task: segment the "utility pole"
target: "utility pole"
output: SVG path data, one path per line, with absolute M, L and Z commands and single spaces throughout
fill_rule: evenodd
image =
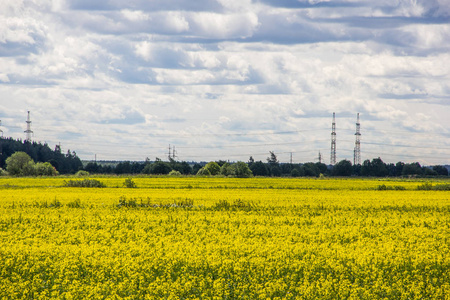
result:
M 169 148 L 167 149 L 169 149 L 168 153 L 168 157 L 169 161 L 170 161 L 172 157 L 171 154 L 172 156 L 171 151 L 171 146 L 169 143 Z
M 175 160 L 176 156 L 177 158 L 176 153 L 175 146 L 173 146 L 172 153 L 172 159 Z
M 3 137 L 3 132 L 0 127 L 0 134 L 1 134 L 0 137 Z M 1 127 L 1 119 L 0 121 L 0 125 Z
M 336 128 L 335 117 L 335 113 L 333 112 L 332 130 L 331 137 L 331 150 L 330 163 L 331 165 L 335 165 L 336 163 Z
M 322 156 L 320 151 L 319 150 L 318 159 L 319 163 L 322 163 Z
M 293 162 L 293 154 L 294 153 L 290 152 L 290 162 L 291 166 Z
M 33 132 L 31 129 L 31 123 L 32 123 L 30 119 L 30 111 L 28 111 L 28 115 L 26 123 L 27 123 L 27 130 L 23 132 L 27 133 L 26 134 L 26 141 L 30 143 L 31 141 L 31 135 Z
M 357 113 L 356 131 L 355 135 L 355 139 L 354 158 L 354 165 L 361 165 L 360 142 L 361 133 L 360 132 L 360 122 L 359 113 Z

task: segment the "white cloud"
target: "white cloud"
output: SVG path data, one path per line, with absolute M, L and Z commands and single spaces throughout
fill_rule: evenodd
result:
M 0 73 L 0 81 L 6 83 L 10 82 L 10 80 L 7 74 L 4 74 Z
M 223 39 L 244 38 L 252 36 L 259 26 L 258 17 L 255 13 L 231 14 L 222 14 L 201 12 L 199 13 L 192 13 L 190 16 L 190 22 L 192 25 L 192 33 L 196 36 L 204 38 Z
M 447 118 L 450 113 L 450 71 L 445 63 L 450 60 L 448 9 L 444 0 L 424 1 L 380 1 L 370 4 L 354 1 L 345 5 L 331 1 L 316 5 L 317 1 L 291 3 L 294 8 L 277 1 L 241 1 L 229 0 L 188 2 L 176 1 L 89 2 L 80 0 L 71 2 L 57 1 L 8 1 L 0 7 L 0 96 L 1 118 L 11 124 L 15 118 L 19 128 L 4 130 L 16 138 L 22 137 L 26 109 L 31 110 L 37 138 L 52 143 L 61 142 L 87 158 L 94 153 L 113 159 L 138 159 L 162 157 L 169 142 L 179 147 L 180 157 L 190 160 L 205 145 L 263 144 L 234 152 L 230 148 L 202 149 L 203 159 L 228 159 L 227 154 L 238 154 L 230 159 L 247 160 L 249 154 L 267 153 L 254 158 L 264 160 L 269 150 L 264 144 L 274 144 L 273 149 L 280 152 L 303 151 L 302 161 L 310 161 L 321 151 L 328 151 L 332 111 L 336 112 L 339 120 L 341 158 L 351 152 L 356 111 L 362 114 L 365 141 L 384 140 L 389 144 L 397 141 L 379 128 L 396 129 L 405 133 L 437 138 L 450 134 Z M 426 142 L 421 138 L 409 138 L 402 142 L 411 145 Z M 111 151 L 123 144 L 140 146 Z M 296 134 L 276 134 L 287 131 L 300 132 Z M 300 145 L 284 145 L 297 140 Z M 199 147 L 196 151 L 182 146 Z
M 135 54 L 143 58 L 144 60 L 149 61 L 151 58 L 152 47 L 151 43 L 147 41 L 145 41 L 138 43 L 135 47 Z

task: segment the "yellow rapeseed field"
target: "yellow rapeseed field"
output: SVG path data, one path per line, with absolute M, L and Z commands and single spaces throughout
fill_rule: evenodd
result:
M 2 299 L 244 299 L 450 299 L 450 191 L 417 190 L 423 182 L 412 180 L 324 179 L 252 178 L 248 179 L 141 177 L 132 179 L 138 188 L 124 188 L 124 177 L 106 177 L 94 178 L 106 184 L 104 188 L 65 187 L 66 181 L 83 179 L 58 177 L 54 178 L 0 178 L 0 295 Z M 449 181 L 435 182 L 431 185 L 449 184 Z

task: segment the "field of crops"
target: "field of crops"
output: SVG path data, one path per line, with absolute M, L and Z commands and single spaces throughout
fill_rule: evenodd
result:
M 124 177 L 95 178 L 105 184 L 104 188 L 65 187 L 67 181 L 83 179 L 58 177 L 54 178 L 0 178 L 0 298 L 44 299 L 49 297 L 64 299 L 377 299 L 450 299 L 450 191 L 430 190 L 417 190 L 424 182 L 412 180 L 315 179 L 252 178 L 248 179 L 216 178 L 133 178 L 136 188 L 124 188 Z M 449 184 L 449 180 L 431 182 L 432 186 Z

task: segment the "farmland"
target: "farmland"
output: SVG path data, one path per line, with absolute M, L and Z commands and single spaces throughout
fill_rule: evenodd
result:
M 94 178 L 106 184 L 104 188 L 65 187 L 66 181 L 82 179 L 59 177 L 55 178 L 0 178 L 0 296 L 10 298 L 106 299 L 118 297 L 132 299 L 450 299 L 450 191 L 417 189 L 425 183 L 417 180 L 313 179 L 251 178 L 247 179 L 183 177 L 179 178 L 149 177 L 132 178 L 138 188 L 124 188 L 124 177 L 106 177 Z M 431 186 L 448 185 L 449 181 L 434 180 Z

